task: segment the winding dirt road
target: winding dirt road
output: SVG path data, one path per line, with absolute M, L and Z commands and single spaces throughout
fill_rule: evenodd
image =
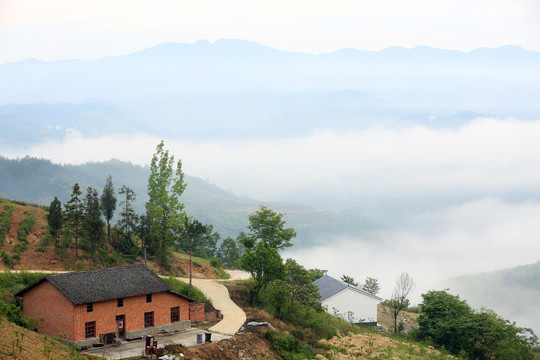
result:
M 192 279 L 192 284 L 204 293 L 204 295 L 210 299 L 214 307 L 220 310 L 224 319 L 207 330 L 224 335 L 233 335 L 239 330 L 246 320 L 246 315 L 243 310 L 234 303 L 231 299 L 228 290 L 219 280 L 207 279 Z M 227 280 L 244 280 L 250 278 L 250 274 L 244 271 L 232 270 L 226 270 L 232 276 Z M 185 278 L 177 278 L 180 280 L 189 283 L 189 279 Z

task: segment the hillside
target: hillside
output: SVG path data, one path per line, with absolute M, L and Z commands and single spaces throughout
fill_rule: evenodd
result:
M 295 241 L 296 246 L 313 245 L 329 236 L 341 236 L 365 234 L 377 231 L 381 227 L 360 216 L 354 215 L 342 215 L 293 203 L 270 203 L 236 195 L 199 178 L 186 175 L 187 187 L 182 197 L 187 213 L 205 223 L 214 225 L 214 229 L 224 238 L 228 236 L 236 237 L 239 232 L 246 230 L 249 214 L 256 211 L 262 203 L 278 212 L 285 213 L 286 223 L 297 231 L 298 235 Z M 82 165 L 59 165 L 46 160 L 26 157 L 21 159 L 13 160 L 0 156 L 0 198 L 12 199 L 44 205 L 48 205 L 56 195 L 62 203 L 68 201 L 73 183 L 78 182 L 83 192 L 89 185 L 102 192 L 107 176 L 111 174 L 116 191 L 124 184 L 134 190 L 137 197 L 134 207 L 139 214 L 144 213 L 144 204 L 147 200 L 146 189 L 150 169 L 117 160 L 99 163 L 89 163 Z M 113 218 L 114 224 L 118 218 Z
M 106 251 L 99 256 L 88 256 L 83 250 L 79 248 L 79 259 L 75 259 L 75 251 L 73 247 L 68 248 L 64 254 L 60 255 L 56 254 L 52 241 L 46 238 L 47 228 L 46 211 L 41 207 L 21 202 L 14 202 L 0 198 L 0 215 L 4 210 L 4 205 L 8 204 L 12 206 L 14 210 L 9 223 L 9 231 L 6 235 L 0 247 L 0 253 L 6 254 L 12 264 L 7 265 L 4 254 L 0 262 L 0 272 L 7 269 L 24 270 L 48 270 L 52 271 L 75 270 L 80 270 L 123 265 L 135 262 L 144 262 L 142 257 L 124 259 L 118 255 L 113 255 L 111 244 L 106 245 Z M 189 264 L 188 255 L 175 253 L 172 256 L 172 269 L 166 272 L 152 261 L 148 259 L 148 267 L 158 273 L 173 273 L 179 276 L 184 276 L 189 273 Z M 31 214 L 35 217 L 35 222 L 28 234 L 26 247 L 20 254 L 20 259 L 15 259 L 16 245 L 21 243 L 18 237 L 18 231 L 23 220 Z M 207 260 L 194 257 L 192 270 L 194 278 L 218 278 L 218 276 Z
M 540 301 L 540 262 L 511 268 L 498 271 L 460 276 L 447 281 L 446 286 L 449 286 L 452 292 L 467 300 L 472 306 L 477 307 L 483 306 L 492 309 L 502 316 L 517 322 L 518 326 L 533 328 L 536 333 L 540 333 L 540 309 L 538 305 Z

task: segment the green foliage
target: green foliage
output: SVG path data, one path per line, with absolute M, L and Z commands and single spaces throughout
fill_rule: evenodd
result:
M 133 203 L 136 199 L 136 195 L 134 191 L 130 188 L 124 185 L 123 185 L 118 193 L 123 196 L 120 203 L 121 209 L 120 218 L 117 224 L 118 228 L 122 230 L 126 236 L 130 237 L 132 233 L 136 231 L 138 221 L 138 217 L 135 212 L 133 208 Z
M 78 241 L 81 236 L 82 229 L 83 225 L 84 207 L 83 202 L 81 198 L 82 194 L 79 184 L 75 183 L 73 186 L 70 200 L 64 205 L 65 209 L 66 222 L 65 220 L 66 230 L 63 235 L 65 236 L 63 240 L 66 240 L 67 236 L 69 236 L 69 239 L 74 238 L 75 240 L 75 246 L 76 258 L 78 258 Z M 62 248 L 65 250 L 66 246 Z
M 252 276 L 255 282 L 250 297 L 250 303 L 254 304 L 257 300 L 259 292 L 262 288 L 267 286 L 271 282 L 275 280 L 281 279 L 284 265 L 281 257 L 279 254 L 277 249 L 269 246 L 263 242 L 259 242 L 253 250 L 247 250 L 241 259 L 241 264 L 242 268 L 249 272 Z
M 192 255 L 201 258 L 209 259 L 215 256 L 216 252 L 216 246 L 219 239 L 219 234 L 213 231 L 213 226 L 202 224 L 199 220 L 190 218 L 184 215 L 184 227 L 180 237 L 176 243 L 176 248 L 185 253 L 189 253 L 191 248 Z
M 179 199 L 185 190 L 184 175 L 182 171 L 182 164 L 180 160 L 176 163 L 176 169 L 174 169 L 174 156 L 169 156 L 168 150 L 164 150 L 164 143 L 162 140 L 156 149 L 151 162 L 150 169 L 151 173 L 148 179 L 148 193 L 149 199 L 146 205 L 146 213 L 148 224 L 148 236 L 146 244 L 149 246 L 148 251 L 156 257 L 156 261 L 161 265 L 168 266 L 168 256 L 170 253 L 172 245 L 176 236 L 183 228 L 184 206 Z
M 279 354 L 282 359 L 287 360 L 297 360 L 313 358 L 315 354 L 312 349 L 308 346 L 302 343 L 294 336 L 285 334 L 281 334 L 275 331 L 269 331 L 265 333 L 265 338 L 272 343 L 273 349 Z
M 280 318 L 287 320 L 295 313 L 297 308 L 302 307 L 309 307 L 317 309 L 321 309 L 320 304 L 318 301 L 320 297 L 318 291 L 317 286 L 312 283 L 311 276 L 309 272 L 300 265 L 294 259 L 287 259 L 284 267 L 283 276 L 281 279 L 273 281 L 265 292 L 268 303 L 273 306 L 274 312 Z
M 10 203 L 3 203 L 3 210 L 0 214 L 0 246 L 2 245 L 6 235 L 9 233 L 10 229 L 10 224 L 11 220 L 14 210 L 14 206 Z
M 86 251 L 92 252 L 104 245 L 105 236 L 103 228 L 105 224 L 101 218 L 101 209 L 97 190 L 91 187 L 88 187 L 86 196 L 83 202 L 84 211 L 83 214 L 83 221 L 82 225 L 86 241 L 85 244 Z
M 212 267 L 217 268 L 222 268 L 223 266 L 223 264 L 221 260 L 220 259 L 216 257 L 212 257 L 210 260 L 210 263 Z
M 311 280 L 314 281 L 318 279 L 327 274 L 328 270 L 324 270 L 316 268 L 312 269 L 309 269 L 307 270 L 309 273 L 311 277 Z
M 354 286 L 358 286 L 359 283 L 358 282 L 354 280 L 354 278 L 347 275 L 342 275 L 341 280 L 346 283 Z
M 370 294 L 377 295 L 380 290 L 380 285 L 379 287 L 378 279 L 369 277 L 368 276 L 365 280 L 364 284 L 362 285 L 362 289 L 370 293 Z
M 22 220 L 19 226 L 18 232 L 18 236 L 19 242 L 15 245 L 13 258 L 20 259 L 21 254 L 25 250 L 28 243 L 27 237 L 29 233 L 32 229 L 34 225 L 36 220 L 32 213 L 30 211 L 29 215 Z
M 414 333 L 418 339 L 429 341 L 439 347 L 443 347 L 455 355 L 463 355 L 470 359 L 484 360 L 491 359 L 511 360 L 516 359 L 533 359 L 532 346 L 536 344 L 538 340 L 532 330 L 519 328 L 498 316 L 495 312 L 485 309 L 478 311 L 473 310 L 465 301 L 456 296 L 449 294 L 445 291 L 430 291 L 422 296 L 424 301 L 420 306 L 423 313 L 418 318 L 419 329 Z
M 285 228 L 285 221 L 282 219 L 284 215 L 276 212 L 266 207 L 261 205 L 260 209 L 249 216 L 249 224 L 248 228 L 250 232 L 242 241 L 243 245 L 248 249 L 253 249 L 259 241 L 272 248 L 280 249 L 292 246 L 291 241 L 296 235 L 295 229 L 289 228 Z
M 15 300 L 13 295 L 27 286 L 35 282 L 44 276 L 46 274 L 40 273 L 29 273 L 27 272 L 15 273 L 4 271 L 6 272 L 0 273 L 0 315 L 5 317 L 10 321 L 20 326 L 31 329 L 38 323 L 38 320 L 24 316 L 21 308 L 15 305 Z
M 13 264 L 13 261 L 11 256 L 4 250 L 3 249 L 0 255 L 0 256 L 2 259 L 2 261 L 7 267 L 12 268 Z
M 236 241 L 230 237 L 226 237 L 222 242 L 217 255 L 219 258 L 227 268 L 233 268 L 237 266 L 241 255 L 241 251 Z
M 55 245 L 57 245 L 61 228 L 63 224 L 63 219 L 61 203 L 55 195 L 54 199 L 51 203 L 49 207 L 49 211 L 47 215 L 47 219 L 49 227 L 49 232 L 55 241 Z
M 100 207 L 106 220 L 107 226 L 107 238 L 110 239 L 110 221 L 114 215 L 116 207 L 117 200 L 114 191 L 114 187 L 112 181 L 112 176 L 110 175 L 106 178 L 106 183 L 104 187 L 103 192 L 101 196 Z
M 191 298 L 201 303 L 210 303 L 210 300 L 198 289 L 192 286 L 191 295 L 189 289 L 189 284 L 179 280 L 172 277 L 162 278 L 168 285 L 172 287 L 173 291 L 180 294 Z

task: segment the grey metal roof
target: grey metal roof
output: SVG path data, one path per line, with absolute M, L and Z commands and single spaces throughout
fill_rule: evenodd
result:
M 75 305 L 146 294 L 168 291 L 172 289 L 169 285 L 158 276 L 142 264 L 128 266 L 109 268 L 91 271 L 86 271 L 48 275 L 31 285 L 17 293 L 16 296 L 21 296 L 30 289 L 43 281 L 47 280 L 56 288 L 71 302 Z
M 320 300 L 321 302 L 337 294 L 345 289 L 349 288 L 365 295 L 376 299 L 382 302 L 382 298 L 372 294 L 360 288 L 346 283 L 340 280 L 334 278 L 327 275 L 325 275 L 313 282 L 316 286 L 317 285 L 320 296 Z

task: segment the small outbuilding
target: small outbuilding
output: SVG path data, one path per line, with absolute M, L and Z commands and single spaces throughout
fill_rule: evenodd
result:
M 67 340 L 83 346 L 101 342 L 108 338 L 116 338 L 131 339 L 154 333 L 190 328 L 190 305 L 196 305 L 196 301 L 173 291 L 169 285 L 143 264 L 110 268 L 98 270 L 47 275 L 19 292 L 15 296 L 21 296 L 24 315 L 43 319 L 39 328 L 39 332 L 55 337 L 63 337 Z
M 326 275 L 325 275 L 313 282 L 318 288 L 321 303 L 328 313 L 342 318 L 353 323 L 377 326 L 377 306 L 383 299 L 362 289 Z

